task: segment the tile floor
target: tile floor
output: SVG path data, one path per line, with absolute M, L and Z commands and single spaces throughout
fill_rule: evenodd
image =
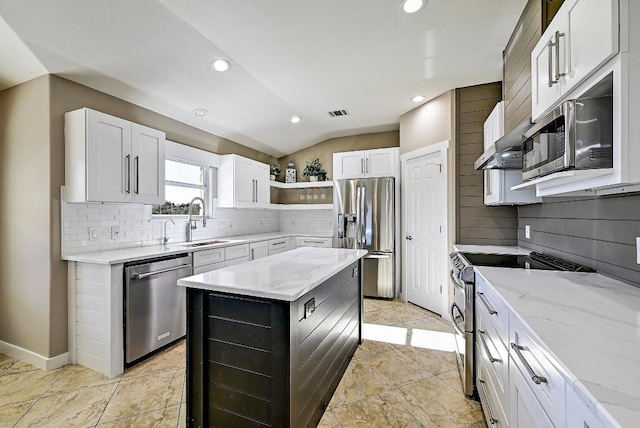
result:
M 365 299 L 365 341 L 358 349 L 331 401 L 319 426 L 324 428 L 377 427 L 460 427 L 487 428 L 479 403 L 463 397 L 454 355 L 450 350 L 452 342 L 452 327 L 437 316 L 416 306 L 396 301 Z M 0 427 L 183 427 L 185 423 L 185 345 L 181 342 L 127 371 L 120 377 L 111 380 L 85 367 L 69 365 L 48 373 L 0 353 Z

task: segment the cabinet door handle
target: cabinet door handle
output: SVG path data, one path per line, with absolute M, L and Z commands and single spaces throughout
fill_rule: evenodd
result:
M 130 193 L 131 191 L 131 174 L 130 170 L 131 166 L 131 158 L 129 154 L 125 156 L 126 162 L 126 193 Z
M 482 344 L 487 354 L 488 358 L 491 363 L 500 362 L 501 364 L 502 360 L 501 359 L 493 357 L 485 339 L 485 331 L 479 330 L 478 330 L 480 341 Z
M 564 37 L 566 33 L 561 33 L 558 31 L 556 31 L 554 36 L 555 38 L 555 54 L 556 58 L 555 67 L 555 79 L 554 79 L 556 83 L 558 82 L 560 77 L 562 77 L 566 75 L 566 73 L 560 73 L 560 37 Z
M 361 159 L 361 173 L 364 173 L 364 159 Z
M 532 381 L 538 385 L 542 383 L 547 383 L 548 381 L 546 377 L 537 375 L 533 370 L 522 354 L 521 351 L 525 349 L 524 347 L 512 342 L 511 345 L 512 348 L 524 366 L 526 370 L 531 377 Z
M 251 255 L 250 259 L 253 260 L 255 259 L 255 249 L 251 249 Z
M 553 52 L 552 47 L 553 49 L 554 44 L 552 40 L 549 40 L 548 45 L 547 43 L 548 57 L 548 87 L 552 87 L 554 83 L 558 83 L 553 79 Z
M 365 164 L 366 165 L 365 168 L 365 173 L 368 173 L 369 171 L 369 159 L 366 159 Z
M 139 194 L 139 156 L 136 156 L 135 159 L 135 165 L 134 163 L 135 169 L 135 183 L 136 181 L 135 189 L 135 193 L 138 194 Z
M 490 315 L 495 315 L 498 313 L 491 305 L 486 298 L 483 292 L 478 292 L 478 295 L 480 299 L 488 311 Z

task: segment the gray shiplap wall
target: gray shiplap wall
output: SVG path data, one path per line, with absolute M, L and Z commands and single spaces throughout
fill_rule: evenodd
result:
M 640 266 L 636 262 L 636 237 L 640 237 L 640 194 L 582 199 L 565 199 L 545 198 L 544 203 L 518 207 L 518 245 L 559 256 L 595 269 L 601 273 L 624 281 L 640 287 Z M 532 239 L 525 239 L 524 230 L 526 225 L 530 225 Z

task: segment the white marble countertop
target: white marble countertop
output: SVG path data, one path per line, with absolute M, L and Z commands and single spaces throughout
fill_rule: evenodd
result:
M 513 246 L 482 245 L 453 244 L 453 250 L 455 251 L 479 254 L 505 254 L 524 255 L 528 255 L 532 250 L 521 247 Z
M 208 241 L 219 240 L 228 242 L 219 244 L 196 247 L 186 246 L 200 241 L 172 243 L 165 245 L 140 246 L 109 250 L 79 253 L 61 256 L 63 260 L 79 262 L 102 264 L 115 264 L 147 259 L 150 258 L 212 249 L 213 248 L 222 248 L 230 246 L 286 237 L 293 236 L 307 236 L 328 237 L 324 235 L 305 235 L 276 232 L 268 233 L 204 239 L 202 241 Z
M 486 267 L 475 267 L 476 271 L 496 289 L 515 313 L 531 328 L 546 347 L 549 354 L 565 377 L 568 383 L 606 426 L 618 426 L 627 427 L 638 426 L 640 419 L 640 289 L 595 273 L 580 273 Z
M 366 255 L 367 250 L 359 250 L 304 247 L 245 263 L 195 275 L 178 280 L 178 285 L 193 288 L 287 301 L 294 301 L 346 267 Z

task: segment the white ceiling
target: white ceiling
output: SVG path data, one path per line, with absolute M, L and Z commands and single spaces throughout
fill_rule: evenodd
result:
M 277 157 L 283 156 L 331 137 L 397 129 L 400 115 L 416 107 L 409 99 L 417 93 L 431 99 L 453 88 L 502 79 L 502 52 L 527 0 L 429 0 L 426 7 L 414 14 L 403 13 L 400 0 L 122 0 L 96 1 L 60 0 L 0 0 L 0 90 L 48 73 L 56 74 Z M 210 61 L 220 57 L 229 59 L 233 67 L 225 73 L 210 71 Z M 330 118 L 328 111 L 347 108 L 349 116 Z M 210 112 L 200 119 L 191 113 L 199 107 Z M 294 114 L 304 118 L 295 126 L 289 120 Z

